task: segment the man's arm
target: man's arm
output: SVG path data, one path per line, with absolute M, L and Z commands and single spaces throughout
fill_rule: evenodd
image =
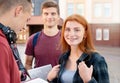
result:
M 32 69 L 32 65 L 33 59 L 35 57 L 26 55 L 25 66 L 25 67 L 27 70 Z

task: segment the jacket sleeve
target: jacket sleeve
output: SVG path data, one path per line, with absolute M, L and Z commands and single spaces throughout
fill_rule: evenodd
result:
M 51 81 L 47 80 L 48 82 L 49 83 L 57 83 L 57 80 L 59 79 L 56 78 Z
M 95 60 L 96 62 L 94 65 L 93 74 L 93 78 L 87 83 L 110 83 L 109 80 L 108 69 L 107 64 L 104 58 L 105 57 L 102 57 L 97 60 Z

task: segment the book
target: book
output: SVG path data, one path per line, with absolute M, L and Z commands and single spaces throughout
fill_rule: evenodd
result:
M 40 78 L 44 80 L 47 80 L 47 75 L 52 68 L 52 65 L 50 64 L 47 65 L 35 68 L 28 70 L 29 76 L 30 74 L 31 79 L 38 78 Z
M 48 82 L 40 78 L 37 78 L 27 81 L 21 83 L 48 83 Z

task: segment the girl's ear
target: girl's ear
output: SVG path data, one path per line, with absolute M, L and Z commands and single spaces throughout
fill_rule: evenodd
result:
M 15 9 L 15 14 L 13 15 L 18 16 L 21 14 L 22 14 L 23 10 L 23 6 L 17 6 Z

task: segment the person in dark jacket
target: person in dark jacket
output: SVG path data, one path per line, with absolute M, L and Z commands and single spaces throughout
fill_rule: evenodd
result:
M 92 38 L 89 25 L 87 21 L 81 16 L 76 14 L 72 14 L 74 15 L 69 16 L 65 21 L 62 28 L 61 41 L 61 45 L 63 53 L 59 60 L 59 65 L 54 66 L 50 72 L 48 73 L 47 80 L 51 83 L 109 83 L 109 77 L 107 64 L 104 57 L 99 54 L 96 50 L 93 44 L 92 39 Z

